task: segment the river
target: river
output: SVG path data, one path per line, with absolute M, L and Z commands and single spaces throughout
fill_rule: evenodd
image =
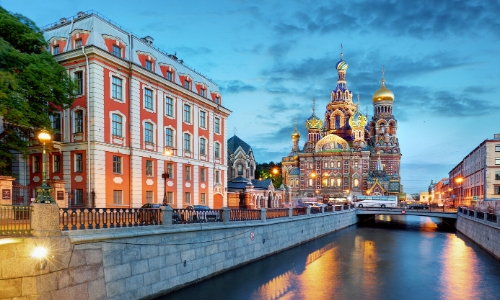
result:
M 321 300 L 328 299 L 500 299 L 500 262 L 473 242 L 437 218 L 409 216 L 376 216 L 374 221 L 356 225 L 247 265 L 219 275 L 169 294 L 160 299 L 307 299 Z

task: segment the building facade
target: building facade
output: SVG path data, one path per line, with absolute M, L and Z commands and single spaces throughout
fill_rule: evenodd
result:
M 293 197 L 322 197 L 323 199 L 343 197 L 351 198 L 360 195 L 397 195 L 402 191 L 399 176 L 401 154 L 397 137 L 397 121 L 393 115 L 394 95 L 385 85 L 385 80 L 382 72 L 382 84 L 379 90 L 375 92 L 372 99 L 374 114 L 370 121 L 359 109 L 359 95 L 357 105 L 352 100 L 352 92 L 347 88 L 346 73 L 348 67 L 341 52 L 341 60 L 335 65 L 338 76 L 337 84 L 331 94 L 331 100 L 326 106 L 323 118 L 316 117 L 314 102 L 312 115 L 306 120 L 305 125 L 308 134 L 302 150 L 299 146 L 300 135 L 295 124 L 295 128 L 292 134 L 292 149 L 288 156 L 282 158 L 282 172 L 284 181 L 291 190 Z
M 50 45 L 48 49 L 75 80 L 78 85 L 78 96 L 70 108 L 52 116 L 55 150 L 49 154 L 49 179 L 63 181 L 69 197 L 68 205 L 75 207 L 139 207 L 143 204 L 167 202 L 176 208 L 194 204 L 205 204 L 215 208 L 225 206 L 226 168 L 226 122 L 230 112 L 224 105 L 218 86 L 206 77 L 186 66 L 183 61 L 154 47 L 152 37 L 139 38 L 96 13 L 87 14 L 82 12 L 70 19 L 65 19 L 44 29 L 44 34 Z M 39 184 L 41 175 L 40 170 L 41 153 L 34 147 L 27 164 L 29 183 L 32 190 Z M 19 170 L 26 169 L 20 165 Z
M 235 135 L 227 141 L 227 154 L 228 176 L 228 182 L 237 177 L 242 177 L 248 180 L 251 180 L 255 178 L 255 174 L 256 164 L 252 148 L 245 142 L 238 137 Z
M 451 197 L 455 206 L 463 205 L 470 206 L 474 205 L 478 201 L 500 201 L 500 134 L 495 134 L 493 138 L 485 140 L 471 152 L 458 164 L 449 172 L 449 184 L 451 191 Z

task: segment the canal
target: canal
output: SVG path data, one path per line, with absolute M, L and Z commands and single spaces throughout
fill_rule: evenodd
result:
M 500 262 L 488 253 L 444 222 L 436 218 L 409 216 L 377 216 L 371 220 L 342 230 L 291 249 L 219 275 L 169 294 L 160 299 L 313 299 L 317 300 L 328 299 L 500 299 Z

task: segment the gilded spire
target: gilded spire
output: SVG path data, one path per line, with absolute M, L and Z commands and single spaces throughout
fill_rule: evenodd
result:
M 315 115 L 315 98 L 313 98 L 312 101 L 312 107 L 313 115 Z
M 343 60 L 343 47 L 341 43 L 340 48 L 340 60 Z

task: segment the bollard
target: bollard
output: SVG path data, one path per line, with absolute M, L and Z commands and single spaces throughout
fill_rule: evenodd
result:
M 291 219 L 293 216 L 293 209 L 294 208 L 290 207 L 288 209 L 288 215 Z
M 229 224 L 230 222 L 230 211 L 231 211 L 229 207 L 223 207 L 222 210 L 222 215 L 223 223 L 225 224 Z
M 173 208 L 171 206 L 167 205 L 160 207 L 162 214 L 162 226 L 165 227 L 171 227 L 173 226 L 172 221 Z
M 265 222 L 266 220 L 266 210 L 267 212 L 266 208 L 261 208 L 261 221 Z

